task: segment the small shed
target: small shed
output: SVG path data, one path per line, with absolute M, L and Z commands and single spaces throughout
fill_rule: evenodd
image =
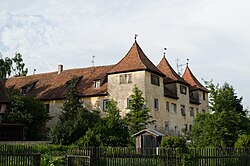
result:
M 133 135 L 134 136 L 136 137 L 136 146 L 137 152 L 144 154 L 150 154 L 155 153 L 155 149 L 159 146 L 161 142 L 162 136 L 164 136 L 165 135 L 155 130 L 151 129 L 145 129 L 143 130 L 138 132 Z

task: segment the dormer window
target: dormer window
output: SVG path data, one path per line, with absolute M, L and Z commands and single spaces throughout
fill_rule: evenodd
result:
M 23 88 L 21 89 L 21 93 L 24 97 L 25 96 L 27 92 L 27 88 Z
M 160 86 L 159 76 L 155 75 L 156 74 L 151 74 L 151 83 L 155 85 Z
M 95 80 L 94 83 L 94 88 L 96 89 L 100 88 L 100 83 L 101 85 L 100 80 Z
M 132 83 L 132 75 L 130 74 L 121 74 L 120 77 L 120 84 L 127 84 Z
M 183 85 L 180 85 L 180 93 L 185 94 L 186 96 L 187 91 L 187 87 Z

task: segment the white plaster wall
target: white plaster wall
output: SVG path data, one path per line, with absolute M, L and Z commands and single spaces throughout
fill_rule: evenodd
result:
M 144 96 L 145 96 L 145 71 L 134 71 L 136 72 L 120 73 L 123 74 L 131 74 L 131 77 L 132 83 L 124 84 L 120 84 L 120 74 L 114 74 L 108 75 L 108 91 L 110 98 L 115 99 L 113 100 L 117 101 L 118 107 L 121 111 L 121 116 L 124 117 L 129 111 L 129 109 L 127 109 L 127 99 L 132 93 L 132 92 L 134 85 L 137 85 L 140 90 L 142 91 Z

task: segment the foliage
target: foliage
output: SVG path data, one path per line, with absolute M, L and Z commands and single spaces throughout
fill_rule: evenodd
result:
M 166 148 L 171 148 L 175 149 L 176 148 L 180 148 L 184 150 L 185 151 L 187 150 L 186 139 L 184 137 L 180 136 L 166 136 L 162 138 L 161 145 L 159 146 Z
M 22 56 L 20 53 L 15 53 L 14 59 L 13 57 L 12 59 L 13 63 L 12 70 L 14 72 L 14 76 L 18 77 L 19 76 L 26 76 L 27 72 L 28 74 L 28 70 L 29 69 L 25 68 L 25 65 L 23 61 Z
M 217 136 L 214 130 L 216 127 L 215 118 L 213 114 L 206 113 L 198 114 L 194 121 L 194 124 L 191 131 L 191 135 L 192 143 L 194 146 L 203 147 L 215 146 L 217 145 L 213 145 L 217 142 Z
M 105 146 L 111 146 L 115 147 L 120 146 L 126 146 L 128 143 L 129 135 L 127 127 L 126 127 L 124 119 L 122 119 L 120 115 L 120 111 L 117 107 L 117 102 L 111 99 L 108 103 L 106 113 L 107 111 L 107 115 L 100 120 L 95 126 L 93 129 L 89 129 L 84 137 L 78 141 L 78 145 L 91 146 L 100 146 L 98 145 Z
M 10 76 L 11 76 L 12 72 L 15 77 L 22 76 L 26 76 L 28 72 L 28 70 L 29 69 L 25 68 L 25 63 L 23 62 L 22 55 L 19 53 L 15 53 L 15 56 L 12 58 L 6 57 L 4 60 L 1 56 L 0 61 L 0 78 L 2 78 L 4 79 Z
M 41 166 L 64 166 L 65 164 L 67 151 L 68 153 L 69 146 L 57 145 L 51 144 L 47 144 L 49 145 L 35 145 L 33 149 L 34 149 L 35 152 L 38 152 L 42 154 L 41 157 Z
M 41 140 L 46 139 L 47 135 L 47 133 L 46 122 L 51 119 L 42 102 L 39 101 L 31 97 L 13 95 L 12 97 L 11 95 L 12 102 L 5 114 L 4 113 L 3 119 L 5 122 L 14 123 L 20 123 L 25 125 L 27 129 L 25 134 L 26 140 Z
M 146 101 L 144 97 L 142 96 L 143 94 L 141 90 L 135 85 L 133 89 L 133 93 L 134 94 L 130 95 L 130 100 L 129 107 L 130 111 L 126 116 L 127 125 L 128 123 L 130 133 L 133 134 L 140 131 L 144 129 L 149 125 L 155 123 L 155 120 L 152 120 L 152 116 L 149 114 L 150 112 L 149 108 L 145 107 L 145 103 Z
M 4 59 L 1 58 L 0 61 L 0 78 L 4 79 L 5 78 L 11 75 L 12 60 L 9 58 L 7 57 Z
M 226 83 L 220 87 L 219 85 L 215 86 L 212 82 L 207 83 L 210 93 L 210 105 L 211 113 L 203 114 L 199 114 L 195 120 L 193 128 L 191 132 L 192 138 L 192 142 L 194 146 L 203 147 L 207 147 L 211 146 L 218 147 L 233 147 L 238 138 L 238 135 L 246 133 L 249 133 L 249 120 L 246 115 L 247 111 L 243 109 L 241 102 L 243 98 L 238 98 L 233 87 Z
M 241 134 L 243 135 L 239 135 L 238 139 L 235 144 L 234 147 L 237 148 L 250 147 L 250 135 Z
M 54 143 L 62 144 L 65 145 L 69 145 L 75 142 L 80 138 L 83 137 L 88 129 L 93 127 L 95 124 L 100 118 L 98 112 L 95 111 L 91 112 L 84 108 L 83 108 L 80 100 L 78 94 L 77 87 L 77 83 L 79 78 L 75 77 L 73 77 L 71 81 L 68 83 L 65 102 L 62 108 L 64 112 L 60 115 L 59 120 L 55 127 L 52 129 L 51 134 L 51 138 Z

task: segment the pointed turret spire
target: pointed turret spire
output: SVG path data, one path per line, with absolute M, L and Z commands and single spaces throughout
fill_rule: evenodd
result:
M 182 78 L 191 85 L 191 88 L 189 89 L 194 90 L 198 89 L 203 91 L 208 92 L 208 91 L 196 78 L 193 74 L 188 66 L 188 64 L 182 77 Z
M 188 85 L 188 83 L 181 78 L 174 70 L 168 62 L 165 56 L 165 55 L 164 53 L 163 57 L 157 67 L 158 67 L 158 69 L 167 77 L 166 81 L 167 79 L 167 82 L 178 82 Z
M 110 70 L 109 74 L 126 72 L 133 71 L 146 70 L 159 75 L 162 76 L 164 76 L 164 74 L 149 60 L 140 47 L 136 41 L 134 43 L 128 52 L 123 59 L 119 62 Z

